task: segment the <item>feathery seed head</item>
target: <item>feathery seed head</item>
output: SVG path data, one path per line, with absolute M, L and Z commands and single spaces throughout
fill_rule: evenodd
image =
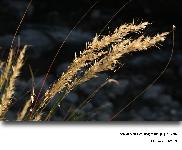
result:
M 82 52 L 80 52 L 80 57 L 75 54 L 75 58 L 72 64 L 68 68 L 68 70 L 64 73 L 62 75 L 45 94 L 45 98 L 41 106 L 44 107 L 45 104 L 59 92 L 66 88 L 69 91 L 81 84 L 97 76 L 98 73 L 109 70 L 114 70 L 116 65 L 117 65 L 120 58 L 125 54 L 129 53 L 133 51 L 138 51 L 145 50 L 155 45 L 159 42 L 163 42 L 168 34 L 168 32 L 162 33 L 157 35 L 153 37 L 146 37 L 142 34 L 140 37 L 133 40 L 131 36 L 126 38 L 127 35 L 130 35 L 130 33 L 137 33 L 139 34 L 151 23 L 145 22 L 136 25 L 132 23 L 130 24 L 125 24 L 116 29 L 112 34 L 101 37 L 100 35 L 96 35 L 91 42 L 86 43 L 86 49 Z M 78 76 L 78 74 L 82 69 L 86 70 L 82 76 Z

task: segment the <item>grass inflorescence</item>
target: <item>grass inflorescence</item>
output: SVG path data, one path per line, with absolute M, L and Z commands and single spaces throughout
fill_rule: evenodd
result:
M 163 42 L 168 34 L 168 32 L 157 34 L 154 36 L 144 36 L 143 32 L 150 23 L 146 22 L 141 22 L 143 23 L 137 24 L 132 23 L 119 26 L 121 27 L 116 28 L 114 32 L 108 35 L 103 36 L 99 35 L 96 35 L 91 42 L 88 42 L 85 49 L 78 55 L 75 52 L 75 58 L 68 68 L 66 72 L 62 73 L 58 79 L 47 90 L 42 97 L 37 97 L 34 91 L 34 88 L 32 88 L 32 92 L 29 98 L 21 111 L 17 114 L 17 121 L 39 121 L 50 120 L 57 108 L 64 99 L 72 90 L 76 88 L 80 85 L 96 77 L 100 73 L 111 70 L 115 70 L 116 66 L 119 65 L 119 60 L 126 54 L 136 51 L 142 51 L 154 46 L 160 42 Z M 6 119 L 5 116 L 7 112 L 11 106 L 13 98 L 15 91 L 15 82 L 17 78 L 20 74 L 21 69 L 24 63 L 24 59 L 27 46 L 25 46 L 19 53 L 18 57 L 14 58 L 15 54 L 13 49 L 10 49 L 8 58 L 6 62 L 0 62 L 1 71 L 0 78 L 0 119 Z M 52 106 L 47 114 L 45 110 L 48 105 L 52 100 L 53 102 Z M 60 94 L 59 99 L 54 99 L 59 92 Z M 69 116 L 66 118 L 70 118 Z M 135 34 L 135 36 L 132 35 Z

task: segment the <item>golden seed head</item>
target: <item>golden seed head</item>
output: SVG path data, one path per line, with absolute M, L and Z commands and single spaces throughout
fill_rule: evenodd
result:
M 130 24 L 125 24 L 116 29 L 112 34 L 104 36 L 96 35 L 91 42 L 86 43 L 86 48 L 82 53 L 81 51 L 79 57 L 75 52 L 75 58 L 72 63 L 68 68 L 68 70 L 64 73 L 60 77 L 45 94 L 45 98 L 41 106 L 43 107 L 48 102 L 59 92 L 66 88 L 68 92 L 73 89 L 79 85 L 97 76 L 97 74 L 101 72 L 110 70 L 114 70 L 116 65 L 118 64 L 118 60 L 125 54 L 129 53 L 133 51 L 138 51 L 145 50 L 155 45 L 159 42 L 163 42 L 169 33 L 167 32 L 160 34 L 155 35 L 157 36 L 151 37 L 146 37 L 142 35 L 135 39 L 132 39 L 132 36 L 126 37 L 132 33 L 142 34 L 142 31 L 151 23 L 145 22 L 136 25 L 132 23 Z M 84 68 L 84 75 L 78 77 L 78 72 L 82 70 Z

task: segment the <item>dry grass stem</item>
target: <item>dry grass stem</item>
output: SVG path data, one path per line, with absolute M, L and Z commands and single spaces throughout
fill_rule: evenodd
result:
M 143 31 L 150 23 L 144 22 L 137 25 L 133 23 L 129 24 L 125 24 L 114 30 L 114 32 L 108 35 L 103 36 L 97 35 L 93 38 L 92 42 L 86 44 L 86 48 L 82 51 L 78 57 L 75 52 L 75 58 L 68 68 L 66 72 L 63 73 L 53 85 L 49 88 L 41 99 L 33 99 L 36 97 L 33 85 L 32 95 L 23 107 L 22 111 L 18 114 L 17 121 L 29 120 L 34 121 L 40 121 L 47 117 L 42 117 L 44 109 L 48 104 L 56 95 L 58 93 L 62 92 L 62 94 L 54 104 L 49 113 L 47 118 L 51 118 L 53 114 L 57 107 L 66 96 L 75 88 L 89 80 L 96 77 L 100 73 L 105 71 L 114 70 L 119 63 L 120 58 L 121 58 L 126 54 L 136 51 L 142 51 L 154 46 L 159 42 L 163 42 L 168 34 L 167 32 L 161 34 L 157 34 L 153 37 L 149 36 L 144 36 Z M 20 74 L 20 72 L 24 63 L 24 59 L 27 46 L 25 46 L 19 53 L 17 60 L 14 60 L 14 54 L 13 49 L 10 49 L 9 55 L 6 63 L 0 61 L 0 91 L 1 89 L 0 98 L 0 119 L 4 119 L 5 115 L 11 105 L 13 101 L 12 99 L 15 92 L 15 82 L 17 78 Z M 113 82 L 118 83 L 114 80 L 108 80 L 108 82 Z
M 63 91 L 65 88 L 69 92 L 76 87 L 81 84 L 97 76 L 97 74 L 101 72 L 110 70 L 114 70 L 116 65 L 118 64 L 118 60 L 125 54 L 135 51 L 145 50 L 155 45 L 160 42 L 164 41 L 168 33 L 157 34 L 156 36 L 152 37 L 145 37 L 143 34 L 139 37 L 132 40 L 132 36 L 125 38 L 131 33 L 135 33 L 142 34 L 142 32 L 146 27 L 150 23 L 145 22 L 137 25 L 133 24 L 127 24 L 123 25 L 115 30 L 112 34 L 106 36 L 100 37 L 102 36 L 96 36 L 91 43 L 88 43 L 85 50 L 81 52 L 79 57 L 75 56 L 73 63 L 69 66 L 67 71 L 60 76 L 60 77 L 45 94 L 44 99 L 40 105 L 41 108 L 44 108 L 49 102 L 57 93 Z M 79 72 L 82 72 L 82 76 L 78 75 Z
M 32 103 L 32 101 L 33 100 L 29 99 L 24 106 L 21 112 L 18 114 L 17 121 L 22 121 L 23 120 L 25 116 L 28 111 L 28 110 L 30 107 Z
M 4 118 L 5 115 L 8 110 L 10 105 L 11 105 L 15 87 L 15 82 L 18 76 L 20 75 L 20 71 L 24 63 L 24 58 L 27 47 L 26 45 L 21 51 L 15 65 L 12 68 L 12 74 L 10 76 L 9 82 L 7 87 L 6 87 L 5 91 L 2 96 L 1 100 L 0 109 L 0 118 Z
M 126 35 L 133 32 L 138 32 L 146 28 L 147 25 L 149 25 L 148 21 L 143 23 L 138 24 L 140 25 L 131 24 L 127 24 L 123 25 L 115 30 L 114 33 L 110 35 L 104 36 L 100 39 L 100 36 L 96 36 L 91 43 L 88 43 L 85 50 L 82 52 L 80 52 L 80 56 L 78 57 L 75 56 L 75 58 L 73 62 L 69 67 L 66 73 L 63 73 L 61 77 L 58 80 L 46 94 L 46 98 L 44 99 L 49 99 L 53 97 L 54 97 L 57 92 L 62 90 L 66 87 L 71 83 L 72 83 L 73 79 L 76 75 L 78 71 L 87 66 L 91 63 L 88 62 L 92 62 L 96 60 L 104 55 L 108 53 L 108 51 L 102 51 L 102 49 L 108 46 L 113 43 L 121 42 Z

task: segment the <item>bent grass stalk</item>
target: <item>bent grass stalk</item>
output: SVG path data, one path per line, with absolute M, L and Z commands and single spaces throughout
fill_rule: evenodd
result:
M 127 24 L 123 25 L 115 30 L 111 35 L 104 36 L 100 39 L 97 35 L 91 43 L 87 44 L 87 48 L 82 52 L 81 52 L 79 57 L 76 56 L 72 64 L 69 66 L 67 71 L 60 76 L 60 77 L 45 94 L 45 98 L 41 103 L 39 107 L 44 109 L 50 101 L 57 93 L 62 92 L 65 88 L 70 92 L 78 86 L 95 77 L 97 77 L 97 74 L 101 72 L 110 70 L 114 70 L 116 66 L 119 62 L 119 59 L 126 54 L 131 52 L 136 51 L 146 50 L 160 42 L 163 42 L 168 34 L 168 32 L 162 33 L 152 37 L 146 37 L 142 35 L 132 41 L 132 37 L 124 38 L 131 33 L 142 33 L 141 29 L 142 30 L 146 28 L 149 23 L 145 22 L 138 25 L 131 24 Z M 79 71 L 83 72 L 83 76 L 78 76 Z M 56 102 L 56 106 L 57 105 L 61 104 Z
M 113 79 L 106 79 L 106 81 L 97 88 L 83 101 L 75 110 L 81 109 L 92 100 L 92 99 L 101 89 L 107 85 L 107 84 L 112 83 L 118 84 L 118 81 L 117 81 Z M 67 117 L 63 120 L 69 121 L 70 120 L 75 116 L 76 112 L 73 110 L 74 111 L 69 114 L 69 111 Z
M 144 36 L 143 31 L 149 24 L 148 22 L 144 22 L 137 25 L 132 23 L 122 25 L 118 28 L 112 33 L 108 35 L 104 36 L 97 35 L 93 38 L 92 42 L 88 43 L 84 51 L 80 52 L 80 56 L 75 55 L 75 58 L 71 64 L 68 68 L 58 79 L 46 92 L 42 98 L 38 99 L 38 103 L 34 102 L 36 95 L 32 94 L 30 100 L 28 100 L 23 109 L 18 116 L 18 121 L 24 120 L 37 121 L 43 120 L 47 120 L 51 119 L 57 108 L 63 100 L 67 94 L 68 94 L 74 89 L 91 79 L 97 77 L 98 73 L 100 73 L 111 70 L 114 70 L 119 63 L 120 58 L 127 54 L 131 52 L 138 51 L 142 51 L 154 46 L 159 42 L 163 42 L 168 34 L 168 32 L 158 34 L 152 37 Z M 5 89 L 1 95 L 0 108 L 0 118 L 4 118 L 5 115 L 12 103 L 12 98 L 14 94 L 16 78 L 20 75 L 20 71 L 24 63 L 24 57 L 27 46 L 25 46 L 20 53 L 15 65 L 12 60 L 13 56 L 12 51 L 10 51 L 8 60 L 5 66 L 5 71 L 0 77 L 0 86 L 2 91 L 2 84 L 6 79 L 7 84 Z M 56 100 L 55 100 L 48 114 L 46 116 L 44 111 L 47 106 L 59 92 L 63 94 Z M 7 75 L 7 70 L 12 70 L 11 74 Z M 136 33 L 138 37 L 137 38 L 132 36 L 133 33 Z M 31 101 L 33 95 L 33 102 Z
M 87 44 L 88 45 L 86 49 L 82 52 L 80 52 L 80 57 L 75 57 L 74 61 L 73 62 L 69 67 L 67 72 L 63 73 L 61 77 L 58 80 L 52 87 L 48 92 L 47 90 L 45 97 L 46 97 L 45 101 L 50 98 L 54 97 L 57 92 L 60 91 L 66 87 L 72 80 L 75 76 L 78 71 L 85 67 L 86 67 L 92 62 L 98 59 L 104 55 L 108 53 L 108 51 L 102 51 L 102 49 L 108 46 L 113 43 L 117 43 L 121 41 L 122 41 L 123 38 L 130 33 L 134 32 L 138 32 L 141 30 L 145 29 L 148 24 L 149 26 L 149 22 L 145 22 L 138 25 L 130 24 L 126 24 L 116 29 L 112 35 L 104 36 L 100 40 L 98 36 L 95 37 L 92 42 Z

